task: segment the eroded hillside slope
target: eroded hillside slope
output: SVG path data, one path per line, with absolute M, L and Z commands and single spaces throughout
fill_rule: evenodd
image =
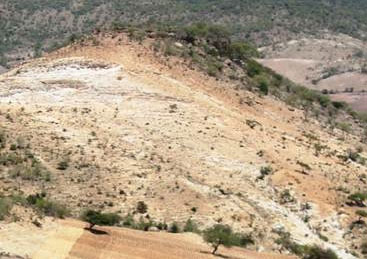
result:
M 316 244 L 335 250 L 341 258 L 354 258 L 349 251 L 358 251 L 363 235 L 360 229 L 349 230 L 349 225 L 356 219 L 355 208 L 346 206 L 347 194 L 363 190 L 363 176 L 367 168 L 357 162 L 341 159 L 351 150 L 365 146 L 359 138 L 336 129 L 324 129 L 313 118 L 306 120 L 303 111 L 292 108 L 270 97 L 259 97 L 253 93 L 237 89 L 230 81 L 216 80 L 187 65 L 179 58 L 160 56 L 151 50 L 149 39 L 141 44 L 130 41 L 123 34 L 98 39 L 99 44 L 74 45 L 60 50 L 44 58 L 24 64 L 0 77 L 0 123 L 11 139 L 21 136 L 39 160 L 49 169 L 51 176 L 49 181 L 42 180 L 34 181 L 20 177 L 9 179 L 9 171 L 1 172 L 5 180 L 0 183 L 5 195 L 21 189 L 26 195 L 43 191 L 55 199 L 67 204 L 76 217 L 82 209 L 93 208 L 125 214 L 136 212 L 137 203 L 144 200 L 149 210 L 144 216 L 162 222 L 184 222 L 191 217 L 203 228 L 218 222 L 229 224 L 236 229 L 252 233 L 258 250 L 284 251 L 283 245 L 274 243 L 281 233 L 289 232 L 296 242 L 302 244 Z

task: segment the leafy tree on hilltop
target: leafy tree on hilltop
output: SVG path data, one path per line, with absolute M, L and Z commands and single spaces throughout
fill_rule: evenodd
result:
M 205 231 L 204 232 L 204 239 L 206 242 L 211 244 L 213 248 L 212 254 L 216 253 L 220 245 L 222 245 L 226 247 L 239 246 L 245 247 L 249 244 L 253 244 L 253 241 L 251 237 L 247 235 L 245 235 L 238 233 L 234 233 L 230 227 L 225 225 L 217 224 L 210 228 Z
M 82 219 L 90 224 L 89 229 L 90 230 L 92 230 L 95 225 L 106 226 L 111 226 L 115 225 L 121 221 L 121 217 L 117 214 L 113 213 L 103 213 L 96 211 L 92 210 L 88 210 L 83 213 L 81 217 Z

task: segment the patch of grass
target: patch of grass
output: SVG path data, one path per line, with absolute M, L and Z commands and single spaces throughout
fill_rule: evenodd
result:
M 188 219 L 185 224 L 183 230 L 183 232 L 187 232 L 200 233 L 200 231 L 197 225 L 193 220 L 189 219 Z
M 11 199 L 7 197 L 1 197 L 0 200 L 0 220 L 4 220 L 6 216 L 8 216 L 11 209 L 13 205 L 13 203 Z
M 27 204 L 31 206 L 44 215 L 59 218 L 65 218 L 66 216 L 70 215 L 70 212 L 68 208 L 64 205 L 60 203 L 47 199 L 45 194 L 43 193 L 41 194 L 30 195 L 25 199 L 27 200 Z

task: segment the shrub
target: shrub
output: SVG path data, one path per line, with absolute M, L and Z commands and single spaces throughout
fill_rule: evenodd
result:
M 173 222 L 169 228 L 169 232 L 172 233 L 180 233 L 181 231 L 180 227 L 179 226 L 176 222 Z
M 227 54 L 227 56 L 234 60 L 238 59 L 239 60 L 243 60 L 252 57 L 259 57 L 259 53 L 258 53 L 257 49 L 244 42 L 235 42 L 230 44 Z
M 246 65 L 247 74 L 251 77 L 256 77 L 254 76 L 258 75 L 262 73 L 264 69 L 259 63 L 254 60 L 249 60 Z
M 282 204 L 295 202 L 295 198 L 293 197 L 288 189 L 287 189 L 283 191 L 282 192 L 280 195 L 281 202 Z
M 17 145 L 15 144 L 11 144 L 10 146 L 10 150 L 13 151 L 15 151 L 17 149 Z
M 263 95 L 268 95 L 269 89 L 269 84 L 267 80 L 265 79 L 261 79 L 259 82 L 258 86 L 261 93 L 265 94 Z
M 10 170 L 9 169 L 9 174 L 12 178 L 16 178 L 19 177 L 24 180 L 36 181 L 39 180 L 50 181 L 51 179 L 51 175 L 49 171 L 43 167 L 41 165 L 39 162 L 35 162 L 32 166 L 20 164 Z
M 303 247 L 304 249 L 302 258 L 305 259 L 338 259 L 338 257 L 335 253 L 335 252 L 330 249 L 323 249 L 315 245 L 311 246 L 305 246 Z
M 135 228 L 135 221 L 132 215 L 130 214 L 129 214 L 123 218 L 123 220 L 122 225 L 129 228 Z
M 246 234 L 238 233 L 234 233 L 233 238 L 233 245 L 241 247 L 246 247 L 251 244 L 254 244 L 254 241 L 250 234 Z
M 348 123 L 342 122 L 338 122 L 336 125 L 336 127 L 343 131 L 348 132 L 352 131 L 351 130 L 351 125 Z
M 356 213 L 356 215 L 360 216 L 359 217 L 359 221 L 362 221 L 362 218 L 367 218 L 367 211 L 361 210 L 357 210 Z
M 364 201 L 366 201 L 367 199 L 367 193 L 364 193 L 358 192 L 348 196 L 348 199 L 355 203 L 355 205 L 362 207 L 364 206 Z
M 347 104 L 344 102 L 337 101 L 333 101 L 332 104 L 336 109 L 341 109 L 347 107 Z
M 102 213 L 97 211 L 91 210 L 87 210 L 82 213 L 81 218 L 83 220 L 89 223 L 90 224 L 89 229 L 92 230 L 92 228 L 96 225 L 107 226 L 111 226 L 115 225 L 121 221 L 121 217 L 117 214 L 113 213 Z
M 145 214 L 147 212 L 148 208 L 148 207 L 144 201 L 139 201 L 137 204 L 137 212 L 141 214 Z
M 3 197 L 1 198 L 0 199 L 0 220 L 4 220 L 4 219 L 9 213 L 12 207 L 12 201 L 8 198 Z
M 0 148 L 4 148 L 6 145 L 6 134 L 2 131 L 0 131 Z
M 283 233 L 280 233 L 280 238 L 276 239 L 276 243 L 281 245 L 286 249 L 294 254 L 298 255 L 300 258 L 305 259 L 338 259 L 337 255 L 330 249 L 325 250 L 315 245 L 310 246 L 306 245 L 300 245 L 296 243 L 291 240 L 290 233 L 285 232 L 281 232 Z
M 58 218 L 65 218 L 69 213 L 68 209 L 63 205 L 56 202 L 45 199 L 40 199 L 36 202 L 35 206 L 46 215 Z
M 361 246 L 361 250 L 362 254 L 367 254 L 367 241 L 366 241 L 364 242 L 363 242 Z
M 60 170 L 66 170 L 69 166 L 69 162 L 66 160 L 62 160 L 64 161 L 60 161 L 57 166 L 57 169 Z
M 261 176 L 260 174 L 259 179 L 263 180 L 265 177 L 266 176 L 270 175 L 272 172 L 273 171 L 271 167 L 269 166 L 264 166 L 266 167 L 261 167 L 260 172 Z
M 57 202 L 51 201 L 46 198 L 46 194 L 42 193 L 42 194 L 29 195 L 26 200 L 28 204 L 32 206 L 37 210 L 47 216 L 49 216 L 59 218 L 64 218 L 70 214 L 70 211 L 63 205 Z
M 183 231 L 186 232 L 200 233 L 199 232 L 199 231 L 198 227 L 196 223 L 190 219 L 188 219 L 185 224 Z

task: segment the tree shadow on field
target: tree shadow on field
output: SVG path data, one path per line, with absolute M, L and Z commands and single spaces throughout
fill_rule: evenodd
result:
M 211 252 L 205 251 L 200 251 L 200 253 L 205 254 L 207 254 L 215 256 L 221 258 L 227 258 L 225 259 L 234 258 L 232 257 L 228 257 L 230 256 L 223 255 L 219 253 L 213 255 Z
M 105 231 L 96 229 L 91 229 L 87 227 L 85 227 L 84 230 L 86 230 L 92 233 L 92 234 L 99 235 L 109 235 L 109 233 Z

